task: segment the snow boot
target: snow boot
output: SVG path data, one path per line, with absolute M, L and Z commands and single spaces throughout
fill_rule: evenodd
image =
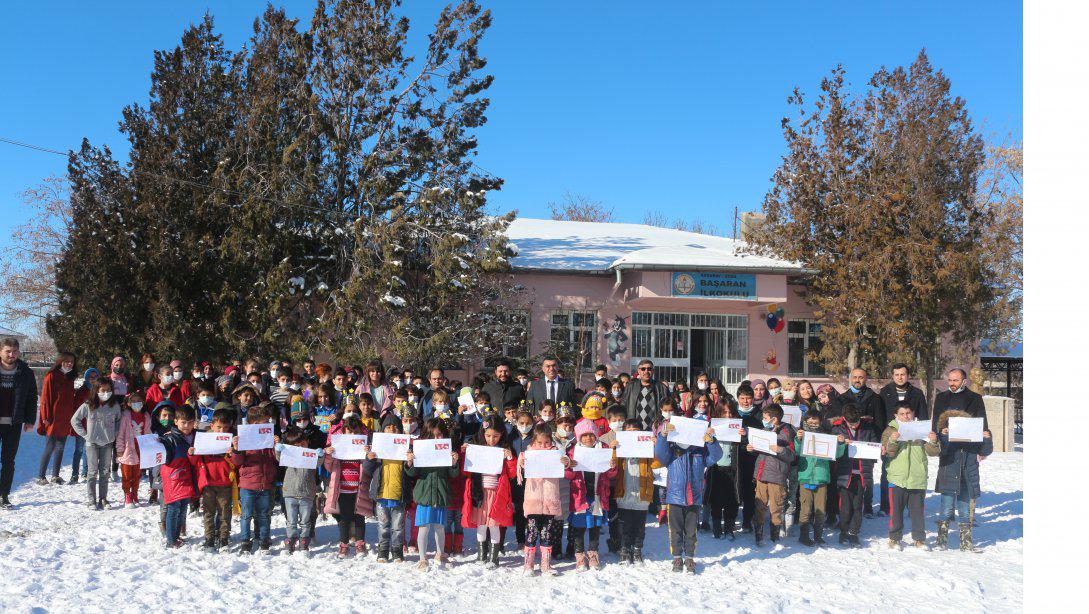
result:
M 631 558 L 630 560 L 633 565 L 637 565 L 641 566 L 645 564 L 642 553 L 642 547 L 634 547 L 632 550 Z
M 310 546 L 310 539 L 306 538 L 302 538 L 299 543 L 298 553 L 299 552 L 305 556 L 309 556 Z
M 340 543 L 338 547 L 336 558 L 341 559 L 347 558 L 349 554 L 350 546 L 348 543 Z
M 285 551 L 290 555 L 295 552 L 296 548 L 297 538 L 288 538 L 285 542 Z
M 37 479 L 36 483 L 43 486 L 49 484 L 49 480 L 47 480 L 44 476 Z
M 773 524 L 771 527 L 770 538 L 773 543 L 778 542 L 780 538 L 781 527 Z
M 849 534 L 848 537 L 850 543 L 852 547 L 858 548 L 862 547 L 858 534 Z
M 960 546 L 961 551 L 974 552 L 978 551 L 973 547 L 972 532 L 972 527 L 970 523 L 965 522 L 959 524 Z
M 490 544 L 487 542 L 483 542 L 478 545 L 478 556 L 477 560 L 481 565 L 486 564 L 489 558 L 489 554 Z
M 814 543 L 810 535 L 810 526 L 808 523 L 804 523 L 799 526 L 799 543 L 806 546 L 814 546 Z
M 355 542 L 355 552 L 357 556 L 364 556 L 368 553 L 365 541 L 361 539 Z
M 763 545 L 763 525 L 758 526 L 754 524 L 753 527 L 753 533 L 756 547 L 759 547 Z
M 625 546 L 621 546 L 619 553 L 619 565 L 626 565 L 630 564 L 631 550 Z
M 541 575 L 546 576 L 554 576 L 559 573 L 551 568 L 552 548 L 550 547 L 540 547 L 541 560 L 540 567 Z
M 242 554 L 252 554 L 252 548 L 253 544 L 252 540 L 241 541 L 239 553 Z
M 929 547 L 924 540 L 914 540 L 913 545 L 915 548 L 920 549 L 925 551 L 929 551 Z
M 842 531 L 839 533 L 839 537 L 838 541 L 841 546 L 850 546 L 850 542 L 846 533 Z
M 69 485 L 73 485 L 77 484 L 79 480 L 79 476 L 77 474 L 73 473 L 73 474 L 68 482 Z
M 65 481 L 58 475 L 59 476 L 54 476 L 51 480 L 53 484 L 61 485 L 65 484 Z
M 696 574 L 696 570 L 695 563 L 694 559 L 689 558 L 685 560 L 685 570 L 688 574 L 692 574 L 692 575 Z
M 499 557 L 501 548 L 495 546 L 497 545 L 492 545 L 489 554 L 489 560 L 486 566 L 487 569 L 497 569 L 499 566 Z
M 675 573 L 681 573 L 684 567 L 684 563 L 683 558 L 677 557 L 672 560 L 672 571 Z
M 214 551 L 217 546 L 216 541 L 214 537 L 206 537 L 202 545 L 202 548 L 207 551 Z
M 534 568 L 537 549 L 538 548 L 526 546 L 524 550 L 524 559 L 525 557 L 524 565 L 523 576 L 534 576 Z
M 387 563 L 390 559 L 390 554 L 388 548 L 379 547 L 377 551 L 377 563 Z
M 259 544 L 259 551 L 266 552 L 270 550 L 271 545 L 269 541 L 261 541 Z
M 943 520 L 937 522 L 937 526 L 936 547 L 940 550 L 947 550 L 948 546 L 949 521 Z
M 898 550 L 896 551 L 902 550 L 902 545 L 900 541 L 892 538 L 888 539 L 888 548 L 892 550 Z
M 602 565 L 600 561 L 598 551 L 589 551 L 585 554 L 587 554 L 588 564 L 589 568 L 599 572 L 602 568 Z
M 224 536 L 219 539 L 219 546 L 223 548 L 228 548 L 229 546 L 229 537 Z
M 826 544 L 825 540 L 823 538 L 823 532 L 824 524 L 819 518 L 813 522 L 813 540 L 816 546 L 822 546 Z
M 576 562 L 575 571 L 578 572 L 584 572 L 588 570 L 586 554 L 581 552 L 576 552 L 574 556 Z

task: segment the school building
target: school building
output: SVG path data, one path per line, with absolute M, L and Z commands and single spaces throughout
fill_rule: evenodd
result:
M 504 349 L 506 354 L 522 359 L 540 352 L 549 339 L 561 339 L 586 350 L 584 373 L 598 364 L 607 364 L 612 377 L 621 372 L 633 373 L 640 359 L 652 359 L 659 380 L 689 382 L 703 370 L 722 380 L 730 391 L 748 377 L 809 378 L 812 382 L 826 381 L 823 368 L 807 359 L 807 350 L 820 343 L 820 327 L 799 295 L 803 264 L 742 253 L 740 240 L 638 224 L 578 222 L 517 218 L 506 233 L 518 254 L 513 260 L 516 282 L 524 286 L 530 308 L 513 323 L 526 331 L 524 346 Z M 583 386 L 589 383 L 589 376 L 582 375 Z

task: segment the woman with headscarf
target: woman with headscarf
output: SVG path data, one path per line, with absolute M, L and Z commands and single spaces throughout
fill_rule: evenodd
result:
M 763 379 L 753 379 L 750 384 L 753 392 L 753 406 L 758 412 L 762 411 L 763 407 L 769 403 L 768 389 L 766 383 Z

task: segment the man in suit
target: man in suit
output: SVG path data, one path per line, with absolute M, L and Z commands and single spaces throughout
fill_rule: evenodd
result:
M 619 403 L 626 408 L 628 419 L 638 419 L 642 424 L 644 430 L 651 430 L 652 425 L 661 417 L 660 405 L 662 401 L 671 398 L 668 388 L 661 382 L 654 378 L 654 366 L 651 360 L 644 359 L 637 366 L 637 378 L 631 381 L 625 389 Z
M 938 393 L 935 398 L 934 409 L 931 418 L 933 430 L 938 431 L 938 421 L 942 413 L 949 410 L 960 410 L 966 412 L 972 417 L 983 418 L 985 430 L 989 430 L 984 402 L 982 396 L 968 388 L 967 374 L 963 369 L 955 368 L 947 373 L 948 390 Z
M 543 377 L 533 382 L 529 391 L 529 399 L 533 404 L 534 409 L 539 409 L 542 402 L 546 399 L 552 400 L 558 405 L 564 401 L 574 408 L 576 404 L 574 382 L 559 377 L 559 367 L 558 360 L 553 356 L 547 356 L 543 359 L 541 368 Z

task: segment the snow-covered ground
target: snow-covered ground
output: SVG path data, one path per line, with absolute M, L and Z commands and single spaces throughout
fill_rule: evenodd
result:
M 37 486 L 34 482 L 42 438 L 25 433 L 18 457 L 14 508 L 0 513 L 0 609 L 7 611 L 266 611 L 362 611 L 371 609 L 509 612 L 571 610 L 622 612 L 672 610 L 686 612 L 725 610 L 760 612 L 866 611 L 920 608 L 961 613 L 1022 611 L 1023 525 L 1022 451 L 994 454 L 982 467 L 984 493 L 978 504 L 976 540 L 983 553 L 890 551 L 886 547 L 887 519 L 877 518 L 863 523 L 864 550 L 846 550 L 834 545 L 816 551 L 797 544 L 795 535 L 776 547 L 754 548 L 749 534 L 732 543 L 700 533 L 698 549 L 699 576 L 670 573 L 666 527 L 647 526 L 647 566 L 637 569 L 618 566 L 607 554 L 603 571 L 575 574 L 572 562 L 560 562 L 558 578 L 522 577 L 520 559 L 508 554 L 497 571 L 486 571 L 464 554 L 449 571 L 417 572 L 413 556 L 406 565 L 380 564 L 373 559 L 334 559 L 336 528 L 331 519 L 320 526 L 312 559 L 282 556 L 277 543 L 270 555 L 209 554 L 199 550 L 200 519 L 190 516 L 190 536 L 183 550 L 164 550 L 159 537 L 157 507 L 93 511 L 85 507 L 85 485 Z M 927 524 L 931 543 L 938 498 L 932 494 L 927 499 Z M 277 513 L 273 520 L 274 541 L 283 538 L 283 516 Z M 110 500 L 121 499 L 119 484 L 112 483 Z M 368 542 L 373 542 L 375 525 L 368 523 Z M 467 550 L 474 551 L 473 537 L 467 537 Z

